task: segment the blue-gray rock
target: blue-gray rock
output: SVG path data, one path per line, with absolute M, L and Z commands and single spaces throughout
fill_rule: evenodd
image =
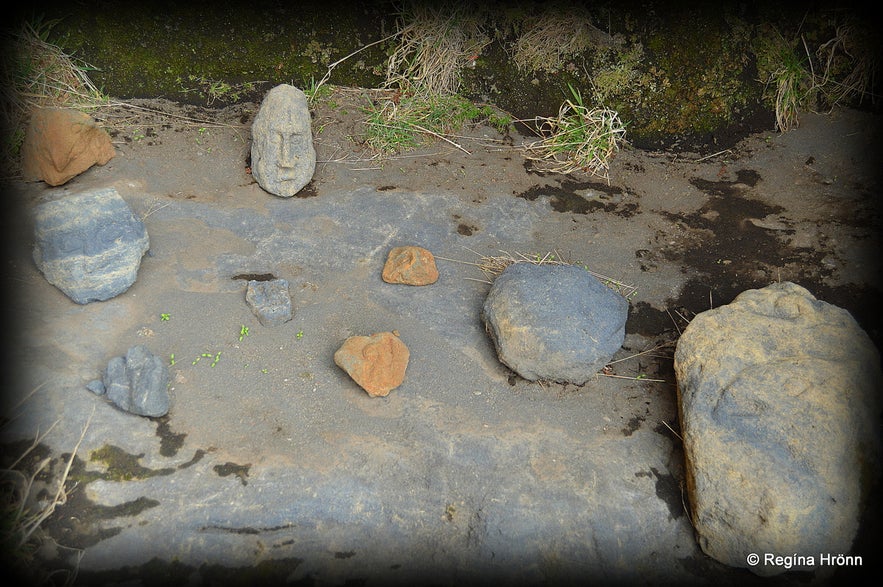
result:
M 164 361 L 154 355 L 144 345 L 137 345 L 130 348 L 125 357 L 120 356 L 112 358 L 108 363 L 103 379 L 107 397 L 120 408 L 134 414 L 151 417 L 161 417 L 169 411 L 170 399 L 168 388 L 170 381 L 168 369 Z
M 263 100 L 252 126 L 251 171 L 254 178 L 261 187 L 272 194 L 283 197 L 292 197 L 312 180 L 315 169 L 316 157 L 311 130 L 311 119 L 307 98 L 301 90 L 288 84 L 281 84 L 270 90 Z
M 86 384 L 86 388 L 97 395 L 103 395 L 107 392 L 103 381 L 99 379 L 90 381 Z
M 81 304 L 110 299 L 126 291 L 135 282 L 142 257 L 149 247 L 149 238 L 145 227 L 122 197 L 112 187 L 68 196 L 41 204 L 35 209 L 35 243 L 33 253 L 34 261 L 49 283 L 53 284 L 75 302 Z
M 803 287 L 787 282 L 741 293 L 731 304 L 698 314 L 680 336 L 674 358 L 692 518 L 702 550 L 712 557 L 733 567 L 747 567 L 757 575 L 772 575 L 788 571 L 782 564 L 767 564 L 764 554 L 811 557 L 808 567 L 819 567 L 821 554 L 848 554 L 858 529 L 864 492 L 878 471 L 881 373 L 879 355 L 873 343 L 847 311 L 816 299 Z M 751 553 L 761 556 L 760 563 L 751 565 L 747 557 Z
M 506 268 L 495 280 L 483 306 L 482 316 L 495 345 L 499 360 L 526 379 L 584 383 L 602 368 L 623 343 L 629 303 L 582 268 L 566 265 L 515 263 Z
M 292 319 L 292 307 L 289 292 L 289 282 L 284 279 L 273 279 L 266 281 L 249 280 L 247 287 L 246 299 L 253 312 L 258 318 L 261 324 L 265 326 L 272 326 L 282 324 Z

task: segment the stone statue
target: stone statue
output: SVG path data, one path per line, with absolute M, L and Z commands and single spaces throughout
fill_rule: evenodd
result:
M 312 139 L 310 114 L 306 95 L 294 86 L 283 84 L 273 88 L 265 97 L 252 125 L 251 171 L 254 178 L 264 190 L 281 197 L 291 197 L 311 181 L 315 169 L 316 157 Z

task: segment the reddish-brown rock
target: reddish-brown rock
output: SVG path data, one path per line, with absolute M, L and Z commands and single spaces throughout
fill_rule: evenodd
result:
M 395 284 L 420 285 L 428 285 L 436 282 L 439 276 L 433 256 L 431 252 L 423 248 L 415 246 L 394 247 L 390 252 L 382 273 L 382 277 L 385 282 Z
M 354 336 L 347 339 L 334 355 L 334 362 L 341 368 L 372 397 L 385 396 L 402 383 L 409 360 L 409 350 L 399 338 L 391 332 L 382 332 L 369 336 Z
M 38 108 L 33 111 L 22 147 L 22 174 L 24 179 L 28 181 L 42 180 L 52 186 L 60 186 L 96 164 L 103 165 L 116 155 L 108 133 L 100 128 L 90 116 L 77 110 L 60 108 Z

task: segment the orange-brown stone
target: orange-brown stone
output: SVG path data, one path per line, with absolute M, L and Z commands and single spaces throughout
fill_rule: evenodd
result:
M 399 338 L 391 332 L 383 332 L 368 336 L 354 336 L 347 339 L 334 355 L 334 362 L 349 374 L 348 375 L 372 397 L 385 396 L 402 383 L 409 360 L 409 350 Z
M 96 164 L 103 165 L 116 155 L 108 133 L 99 127 L 91 117 L 77 110 L 61 108 L 38 108 L 33 111 L 22 147 L 22 176 L 27 181 L 35 181 L 42 180 L 52 186 L 60 186 Z
M 433 256 L 431 252 L 423 248 L 415 246 L 394 247 L 390 252 L 382 273 L 382 277 L 385 282 L 395 284 L 420 285 L 428 285 L 436 282 L 439 276 Z

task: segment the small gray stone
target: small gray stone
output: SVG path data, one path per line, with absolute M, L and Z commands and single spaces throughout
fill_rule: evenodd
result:
M 130 207 L 112 187 L 68 196 L 36 206 L 35 214 L 35 243 L 33 253 L 34 261 L 49 283 L 54 285 L 77 303 L 82 304 L 110 299 L 126 291 L 135 282 L 142 257 L 149 247 L 149 239 L 145 226 L 134 214 Z
M 272 194 L 283 197 L 292 197 L 311 181 L 315 170 L 316 156 L 311 131 L 311 119 L 307 98 L 301 90 L 291 85 L 282 84 L 270 90 L 263 100 L 252 126 L 251 171 L 254 178 L 261 187 Z
M 484 304 L 482 314 L 495 345 L 499 359 L 525 379 L 584 383 L 602 368 L 623 343 L 629 303 L 582 268 L 566 265 L 515 263 L 506 268 L 495 280 Z
M 103 381 L 97 379 L 91 381 L 86 384 L 86 388 L 91 391 L 97 395 L 103 395 L 107 392 Z
M 274 280 L 262 281 L 250 280 L 247 287 L 246 299 L 253 312 L 258 318 L 261 324 L 265 326 L 272 326 L 282 324 L 292 319 L 292 309 L 288 281 L 284 279 L 272 279 Z
M 674 359 L 692 519 L 703 551 L 720 562 L 737 567 L 747 567 L 757 575 L 773 575 L 788 571 L 783 565 L 749 564 L 749 553 L 812 556 L 816 567 L 820 554 L 848 554 L 858 529 L 864 489 L 871 486 L 879 463 L 880 358 L 871 340 L 847 311 L 816 299 L 803 287 L 787 282 L 741 293 L 731 304 L 697 314 L 679 338 Z
M 154 355 L 144 345 L 137 345 L 130 348 L 125 357 L 120 356 L 112 358 L 108 363 L 103 380 L 109 399 L 121 409 L 141 416 L 158 417 L 165 415 L 169 411 L 170 399 L 168 389 L 170 381 L 168 369 L 164 361 Z

